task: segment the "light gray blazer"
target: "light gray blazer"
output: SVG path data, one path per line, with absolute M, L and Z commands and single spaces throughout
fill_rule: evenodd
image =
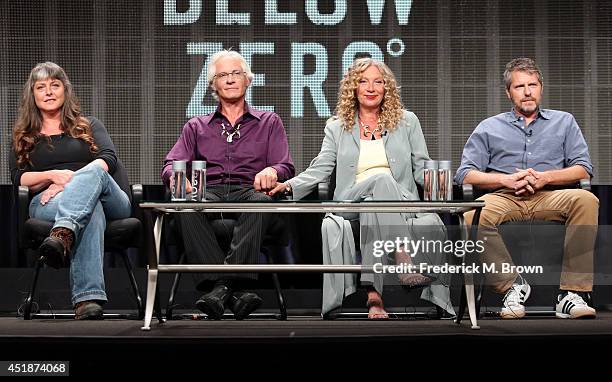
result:
M 312 161 L 309 167 L 299 175 L 287 181 L 292 186 L 294 199 L 300 199 L 306 196 L 318 183 L 328 181 L 336 165 L 336 185 L 333 200 L 343 200 L 355 183 L 360 149 L 360 130 L 356 120 L 352 130 L 348 132 L 342 128 L 340 121 L 336 119 L 328 122 L 325 128 L 325 135 L 320 152 Z M 419 200 L 416 182 L 423 184 L 423 173 L 424 161 L 429 159 L 425 141 L 418 118 L 411 112 L 405 111 L 396 129 L 386 134 L 383 138 L 386 153 L 391 172 L 398 184 L 405 200 Z M 353 236 L 350 225 L 342 218 L 327 214 L 322 225 L 324 264 L 356 264 Z M 356 276 L 352 274 L 326 274 L 324 275 L 322 315 L 342 305 L 343 298 L 356 291 Z M 422 288 L 421 298 L 428 300 L 454 314 L 445 274 L 439 278 L 443 283 Z M 415 214 L 424 225 L 442 224 L 438 216 L 434 214 Z M 445 235 L 443 229 L 440 234 Z
M 293 197 L 297 200 L 302 198 L 309 194 L 319 183 L 328 181 L 333 169 L 337 164 L 336 179 L 336 185 L 333 200 L 343 200 L 346 193 L 355 183 L 360 150 L 360 130 L 356 119 L 351 132 L 342 128 L 340 120 L 336 119 L 328 122 L 325 127 L 325 135 L 320 152 L 312 161 L 309 167 L 299 175 L 287 181 L 293 190 Z M 430 159 L 419 121 L 415 114 L 405 110 L 397 128 L 387 133 L 383 138 L 386 154 L 392 175 L 399 185 L 405 200 L 418 200 L 419 196 L 415 181 L 422 185 L 424 161 Z

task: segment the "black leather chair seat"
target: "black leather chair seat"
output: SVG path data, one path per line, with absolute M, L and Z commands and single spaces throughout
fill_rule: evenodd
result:
M 107 249 L 116 249 L 134 247 L 138 247 L 139 243 L 142 239 L 142 226 L 141 221 L 136 218 L 132 217 L 108 222 L 105 233 L 105 245 Z
M 138 247 L 141 239 L 142 225 L 138 219 L 134 218 L 126 218 L 107 222 L 107 226 L 105 232 L 105 250 L 118 250 L 131 247 Z M 36 248 L 48 235 L 54 223 L 34 218 L 30 218 L 24 223 L 25 234 L 28 239 L 30 248 Z

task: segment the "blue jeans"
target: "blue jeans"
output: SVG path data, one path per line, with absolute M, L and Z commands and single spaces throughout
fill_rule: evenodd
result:
M 44 205 L 40 204 L 42 193 L 35 196 L 31 201 L 29 211 L 31 217 L 47 221 L 54 222 L 53 227 L 65 227 L 75 232 L 75 241 L 71 252 L 70 283 L 73 306 L 82 301 L 91 300 L 107 301 L 105 290 L 103 267 L 104 245 L 104 233 L 106 226 L 106 220 L 112 220 L 126 218 L 131 215 L 131 207 L 128 196 L 117 184 L 109 174 L 96 164 L 89 164 L 74 173 L 73 178 L 65 186 L 63 191 L 58 193 Z

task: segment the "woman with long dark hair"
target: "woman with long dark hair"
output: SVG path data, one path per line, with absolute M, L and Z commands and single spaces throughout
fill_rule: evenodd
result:
M 47 62 L 35 65 L 23 90 L 16 122 L 13 130 L 12 145 L 13 151 L 10 157 L 11 179 L 14 185 L 29 187 L 32 197 L 29 208 L 30 217 L 54 222 L 50 236 L 44 240 L 39 250 L 40 255 L 47 265 L 57 268 L 70 264 L 70 284 L 76 319 L 101 319 L 103 315 L 102 304 L 107 301 L 105 290 L 103 270 L 104 234 L 107 219 L 117 219 L 129 217 L 131 209 L 128 196 L 111 177 L 117 162 L 114 145 L 103 124 L 94 117 L 85 117 L 81 114 L 79 101 L 64 70 L 55 63 Z

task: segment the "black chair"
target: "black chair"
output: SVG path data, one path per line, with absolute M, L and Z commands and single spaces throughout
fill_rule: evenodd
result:
M 332 200 L 336 185 L 335 183 L 336 175 L 336 169 L 335 167 L 328 181 L 319 183 L 315 191 L 317 200 Z M 353 313 L 329 312 L 323 316 L 324 319 L 349 318 L 361 318 L 368 313 Z M 360 228 L 359 219 L 352 219 L 349 220 L 356 245 L 357 251 L 359 251 L 360 244 Z M 428 314 L 414 311 L 398 314 L 394 312 L 394 316 L 400 316 L 404 315 L 411 316 L 422 316 L 427 318 L 431 317 Z M 436 311 L 434 318 L 441 319 L 447 314 L 443 309 L 436 305 L 435 307 Z M 423 287 L 413 287 L 403 286 L 402 289 L 408 292 L 410 292 L 416 289 L 420 289 Z M 421 186 L 417 184 L 420 199 L 423 200 L 423 190 Z
M 545 271 L 554 274 L 560 273 L 561 263 L 563 257 L 565 236 L 565 225 L 561 222 L 535 220 L 533 221 L 517 221 L 503 223 L 499 228 L 500 234 L 515 264 L 527 266 L 532 265 L 545 265 Z M 479 188 L 469 184 L 462 185 L 463 199 L 467 201 L 476 199 L 491 191 Z M 575 184 L 551 187 L 550 189 L 580 188 L 591 192 L 591 184 L 590 179 L 583 179 Z M 479 318 L 484 292 L 484 280 L 480 280 L 477 287 L 476 304 L 476 311 Z M 555 310 L 526 310 L 526 316 L 555 316 Z M 542 284 L 541 286 L 550 286 L 551 300 L 558 288 L 558 279 L 554 285 Z M 592 306 L 592 296 L 590 292 L 586 296 L 587 305 Z M 497 317 L 500 313 L 487 311 L 484 315 Z M 459 312 L 463 312 L 462 307 Z M 536 288 L 543 290 L 545 288 Z
M 267 231 L 264 235 L 261 248 L 261 252 L 264 256 L 269 264 L 273 263 L 282 256 L 276 256 L 279 252 L 289 246 L 289 234 L 285 220 L 285 216 L 275 216 L 271 220 L 270 225 Z M 237 218 L 235 214 L 223 214 L 223 217 L 218 214 L 209 214 L 209 220 L 219 244 L 222 249 L 227 250 L 231 242 L 234 228 L 237 222 Z M 183 264 L 185 260 L 184 248 L 180 233 L 176 224 L 176 220 L 171 216 L 165 223 L 163 241 L 163 245 L 166 249 L 170 246 L 177 246 L 179 257 L 178 263 Z M 277 273 L 271 274 L 280 313 L 273 317 L 280 320 L 287 320 L 287 313 L 285 300 Z M 175 298 L 179 285 L 181 277 L 181 273 L 176 273 L 171 288 L 166 311 L 166 319 L 171 320 L 173 316 L 174 309 L 178 306 L 175 302 Z M 261 316 L 263 315 L 254 314 L 250 316 Z M 169 199 L 168 193 L 166 193 L 167 199 Z
M 117 220 L 107 221 L 104 240 L 105 252 L 118 252 L 122 256 L 137 306 L 137 319 L 144 319 L 144 308 L 139 290 L 127 252 L 127 248 L 141 248 L 142 240 L 142 212 L 139 206 L 143 192 L 142 185 L 136 184 L 130 187 L 126 169 L 119 159 L 113 177 L 122 190 L 129 196 L 132 207 L 132 217 Z M 18 231 L 19 249 L 25 251 L 29 249 L 36 250 L 51 231 L 53 223 L 39 219 L 31 218 L 28 211 L 29 210 L 30 196 L 28 187 L 20 186 L 17 191 Z M 23 305 L 24 320 L 29 320 L 34 316 L 32 312 L 33 296 L 35 292 L 40 271 L 44 263 L 37 255 L 32 283 L 27 297 Z M 36 316 L 47 316 L 42 314 L 36 314 Z M 105 317 L 112 316 L 105 313 Z M 60 316 L 56 314 L 51 316 Z

